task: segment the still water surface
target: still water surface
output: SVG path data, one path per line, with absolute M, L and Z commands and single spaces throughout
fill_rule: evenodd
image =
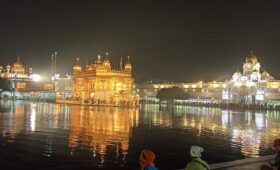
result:
M 271 144 L 276 137 L 280 137 L 280 111 L 243 111 L 214 108 L 183 106 L 175 106 L 143 105 L 138 109 L 131 109 L 110 107 L 74 106 L 49 103 L 37 103 L 18 101 L 0 101 L 0 169 L 59 169 L 63 170 L 76 169 L 135 169 L 141 149 L 147 148 L 152 150 L 157 154 L 156 164 L 161 169 L 176 169 L 183 168 L 190 159 L 189 152 L 190 145 L 201 145 L 204 149 L 203 158 L 209 163 L 228 161 L 250 157 L 255 157 L 272 153 Z

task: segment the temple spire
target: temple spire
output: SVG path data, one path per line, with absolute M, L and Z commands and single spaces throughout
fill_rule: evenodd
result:
M 121 57 L 120 64 L 120 70 L 123 70 L 122 62 L 122 58 Z
M 97 63 L 101 63 L 101 56 L 102 55 L 98 54 L 97 59 Z
M 109 61 L 109 52 L 106 52 L 105 55 L 105 61 Z
M 130 56 L 127 56 L 127 60 L 126 64 L 130 64 Z
M 127 71 L 131 71 L 132 67 L 130 61 L 130 56 L 128 56 L 127 59 L 125 66 L 124 70 L 125 69 Z

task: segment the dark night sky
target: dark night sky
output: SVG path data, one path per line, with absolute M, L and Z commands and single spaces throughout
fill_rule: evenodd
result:
M 116 68 L 121 57 L 131 55 L 134 68 L 134 75 L 137 81 L 156 79 L 180 82 L 216 80 L 228 79 L 238 67 L 241 68 L 241 64 L 252 49 L 264 68 L 276 78 L 280 78 L 280 1 L 276 0 L 210 0 L 195 0 L 189 1 L 185 0 L 155 1 L 149 0 L 133 1 L 129 0 L 109 1 L 104 0 L 94 1 L 84 0 L 80 1 L 58 0 L 23 0 L 19 1 L 7 0 L 0 0 L 0 52 L 1 64 L 5 66 L 8 62 L 13 63 L 19 54 L 25 64 L 32 67 L 41 74 L 46 74 L 50 69 L 50 56 L 54 51 L 58 50 L 58 71 L 63 74 L 70 72 L 76 57 L 80 57 L 81 61 L 85 63 L 95 59 L 98 52 L 104 53 L 109 50 L 113 64 Z

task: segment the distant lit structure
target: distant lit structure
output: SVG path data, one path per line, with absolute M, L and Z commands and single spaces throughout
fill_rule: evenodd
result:
M 73 98 L 81 103 L 100 104 L 118 106 L 137 106 L 139 102 L 137 95 L 133 95 L 132 91 L 133 85 L 132 70 L 132 66 L 130 62 L 130 58 L 128 56 L 124 67 L 121 59 L 120 64 L 120 68 L 117 70 L 112 69 L 111 63 L 109 59 L 109 55 L 107 52 L 104 61 L 101 60 L 101 55 L 98 55 L 96 61 L 92 63 L 87 64 L 84 69 L 79 63 L 79 58 L 77 58 L 77 62 L 73 68 Z
M 72 98 L 73 79 L 73 76 L 68 74 L 64 77 L 62 77 L 58 74 L 57 74 L 53 77 L 53 81 L 55 86 L 55 97 L 61 99 L 67 99 Z
M 12 83 L 12 91 L 10 92 L 3 92 L 1 97 L 5 96 L 7 97 L 11 97 L 19 99 L 49 99 L 54 100 L 54 96 L 53 92 L 54 88 L 53 83 L 49 82 L 42 81 L 42 77 L 39 74 L 33 73 L 33 68 L 24 66 L 20 60 L 20 57 L 18 57 L 16 62 L 12 65 L 8 64 L 5 68 L 2 66 L 0 66 L 0 77 L 3 78 L 9 79 Z
M 250 105 L 263 105 L 269 103 L 275 105 L 280 105 L 280 85 L 280 80 L 275 80 L 266 70 L 262 69 L 261 65 L 257 59 L 256 55 L 251 54 L 247 56 L 242 68 L 243 68 L 242 72 L 238 71 L 235 72 L 230 80 L 222 82 L 205 82 L 201 81 L 194 83 L 174 83 L 152 84 L 154 83 L 146 84 L 138 84 L 136 88 L 137 92 L 140 96 L 140 100 L 153 101 L 157 102 L 156 96 L 158 91 L 162 89 L 167 88 L 178 87 L 183 89 L 192 97 L 188 100 L 192 102 L 209 103 L 228 103 Z
M 231 103 L 240 103 L 253 105 L 260 104 L 265 101 L 271 100 L 275 100 L 280 99 L 280 95 L 279 86 L 280 81 L 275 79 L 265 70 L 261 70 L 261 66 L 258 61 L 256 56 L 251 54 L 252 55 L 247 56 L 244 64 L 243 65 L 243 73 L 238 71 L 233 74 L 232 79 L 228 82 L 226 87 L 223 92 L 225 93 L 221 98 Z
M 23 79 L 29 79 L 31 75 L 32 77 L 33 70 L 30 66 L 30 68 L 25 67 L 22 63 L 21 64 L 20 57 L 18 57 L 16 62 L 12 65 L 8 64 L 5 68 L 2 66 L 0 66 L 0 76 L 1 78 L 16 79 L 16 78 Z

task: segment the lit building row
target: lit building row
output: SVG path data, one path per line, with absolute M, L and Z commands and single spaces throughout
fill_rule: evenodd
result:
M 178 87 L 185 90 L 192 98 L 201 99 L 214 99 L 224 103 L 230 103 L 252 105 L 263 104 L 267 102 L 272 102 L 276 101 L 280 99 L 280 80 L 275 80 L 266 70 L 262 69 L 261 65 L 258 61 L 256 55 L 250 54 L 252 55 L 247 56 L 242 68 L 242 72 L 238 71 L 234 73 L 232 77 L 229 81 L 219 82 L 214 81 L 212 82 L 203 82 L 203 81 L 192 83 L 181 83 L 159 84 L 137 84 L 137 92 L 142 100 L 154 100 L 159 90 L 163 89 L 168 88 Z

